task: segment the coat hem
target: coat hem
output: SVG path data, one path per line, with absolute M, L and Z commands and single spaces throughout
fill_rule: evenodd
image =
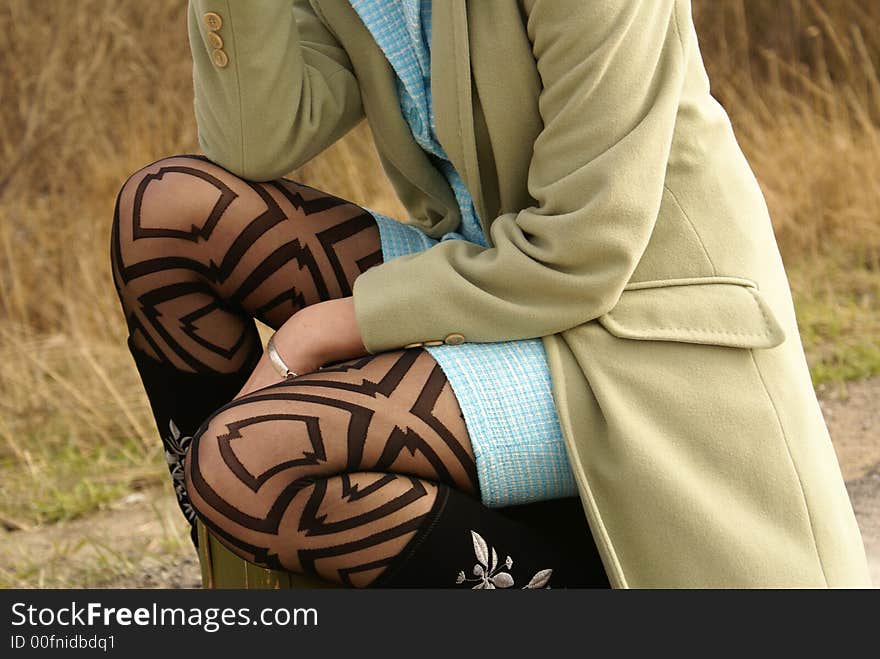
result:
M 819 569 L 826 587 L 830 587 L 828 579 L 815 533 L 813 515 L 807 499 L 801 474 L 797 467 L 789 445 L 789 440 L 775 401 L 772 396 L 754 354 L 754 350 L 750 350 L 751 361 L 757 374 L 763 390 L 773 411 L 781 438 L 784 444 L 791 467 L 796 477 L 808 523 L 811 537 Z
M 559 414 L 559 419 L 566 449 L 590 530 L 604 566 L 609 582 L 614 589 L 630 589 L 629 584 L 597 505 L 589 484 L 584 476 L 584 469 L 578 454 L 573 445 L 573 432 L 569 425 L 568 419 Z M 558 361 L 560 357 L 556 342 L 564 340 L 556 334 L 542 337 L 549 362 Z M 553 393 L 558 409 L 567 409 L 563 388 L 553 384 Z

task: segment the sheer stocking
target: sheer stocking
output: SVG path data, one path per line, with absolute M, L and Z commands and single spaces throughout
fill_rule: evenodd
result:
M 120 192 L 111 246 L 114 278 L 135 347 L 183 372 L 228 373 L 239 371 L 261 348 L 253 317 L 276 328 L 300 308 L 316 302 L 350 295 L 355 276 L 382 260 L 376 221 L 363 209 L 342 199 L 286 179 L 262 183 L 245 182 L 200 156 L 178 156 L 159 161 L 132 175 Z
M 439 481 L 475 496 L 479 495 L 474 460 L 458 405 L 441 369 L 424 349 L 393 351 L 342 363 L 315 373 L 306 374 L 237 399 L 218 411 L 196 435 L 190 453 L 187 488 L 195 505 L 213 531 L 232 549 L 249 560 L 276 568 L 308 572 L 351 585 L 366 585 L 407 545 L 435 501 Z

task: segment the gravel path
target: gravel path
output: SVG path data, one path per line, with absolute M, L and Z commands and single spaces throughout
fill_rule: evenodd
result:
M 880 377 L 836 387 L 819 390 L 820 403 L 832 437 L 846 483 L 861 530 L 875 587 L 880 588 Z

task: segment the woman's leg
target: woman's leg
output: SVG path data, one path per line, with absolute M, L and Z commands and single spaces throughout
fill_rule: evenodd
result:
M 382 260 L 376 220 L 360 207 L 328 194 L 285 179 L 264 183 L 246 182 L 200 156 L 185 155 L 166 158 L 141 168 L 124 183 L 117 198 L 111 242 L 112 272 L 129 330 L 129 345 L 146 390 L 162 438 L 181 510 L 192 524 L 195 518 L 183 484 L 183 458 L 192 434 L 210 413 L 231 399 L 243 385 L 262 351 L 254 317 L 276 328 L 298 309 L 322 300 L 350 295 L 352 282 L 359 273 Z
M 253 392 L 222 407 L 195 435 L 186 466 L 187 488 L 198 514 L 219 539 L 238 555 L 267 567 L 302 572 L 353 586 L 523 587 L 602 586 L 605 580 L 588 543 L 555 542 L 481 504 L 474 457 L 457 400 L 439 365 L 426 350 L 408 348 L 355 359 Z M 577 526 L 560 535 L 568 540 L 588 535 L 582 511 L 570 519 Z
M 118 198 L 112 248 L 114 277 L 134 345 L 151 356 L 182 371 L 209 374 L 237 372 L 262 350 L 252 317 L 276 328 L 302 307 L 321 301 L 350 295 L 355 276 L 382 260 L 376 221 L 362 208 L 334 196 L 285 179 L 264 183 L 246 182 L 199 156 L 178 156 L 158 161 L 134 174 L 123 187 Z

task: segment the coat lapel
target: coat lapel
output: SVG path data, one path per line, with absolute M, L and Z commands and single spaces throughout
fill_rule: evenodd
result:
M 462 177 L 472 197 L 484 233 L 488 238 L 487 214 L 482 191 L 474 124 L 471 67 L 466 0 L 433 0 L 432 7 L 431 64 L 431 81 L 437 136 L 452 163 Z
M 435 168 L 414 138 L 400 110 L 394 72 L 385 55 L 348 0 L 313 0 L 315 6 L 319 7 L 326 23 L 334 26 L 337 36 L 347 51 L 360 84 L 363 105 L 383 166 L 393 170 L 391 178 L 400 199 L 413 215 L 409 221 L 434 238 L 456 229 L 460 222 L 460 214 L 453 192 L 440 171 Z M 404 185 L 405 180 L 411 187 Z
M 434 217 L 415 217 L 412 221 L 434 238 L 457 228 L 460 214 L 452 189 L 415 140 L 400 110 L 393 67 L 348 0 L 311 0 L 319 8 L 326 22 L 333 26 L 348 53 L 360 83 L 365 111 L 379 152 L 383 160 L 431 201 L 425 206 L 398 186 L 397 192 L 403 202 L 415 213 Z M 474 126 L 471 63 L 466 0 L 432 0 L 431 83 L 437 136 L 447 155 L 463 179 L 472 197 L 484 234 L 489 237 L 488 220 L 482 188 Z

